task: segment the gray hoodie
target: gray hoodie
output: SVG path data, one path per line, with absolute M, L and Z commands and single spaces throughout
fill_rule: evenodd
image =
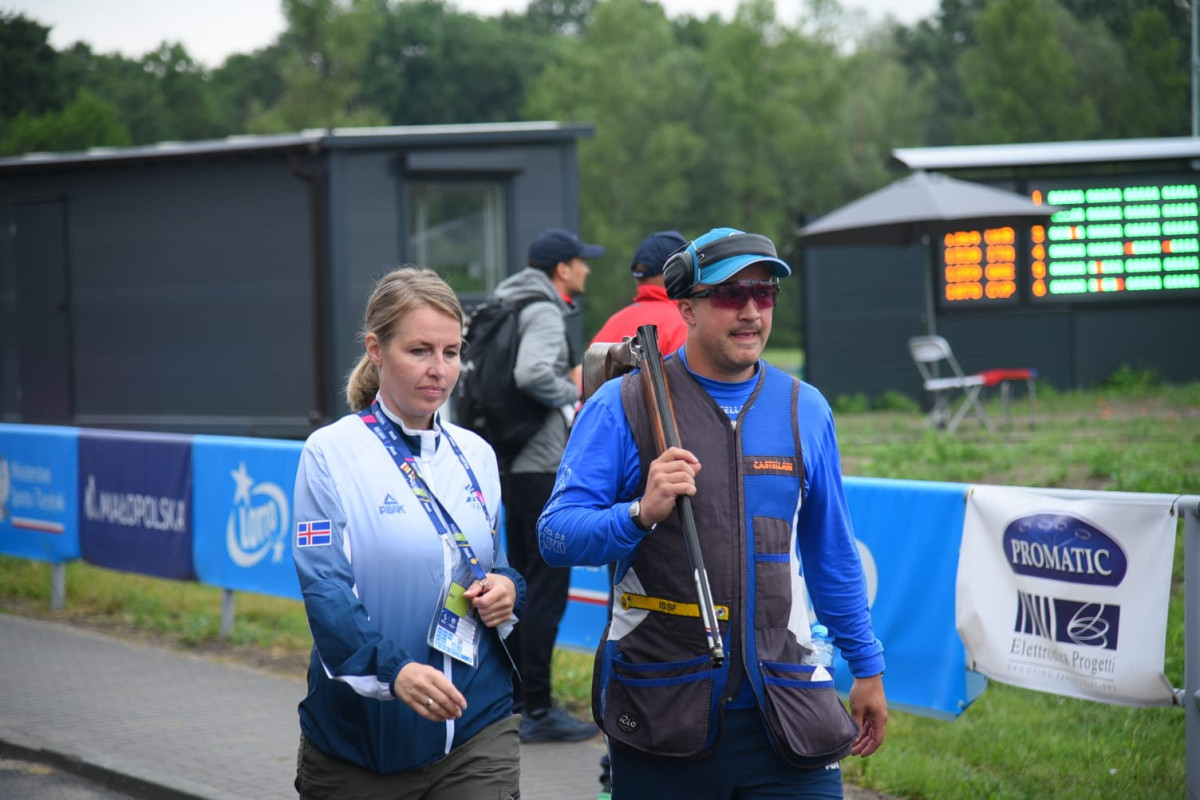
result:
M 535 296 L 544 298 L 546 302 L 534 302 L 522 309 L 518 320 L 521 339 L 514 371 L 516 385 L 535 399 L 556 411 L 548 414 L 541 428 L 514 458 L 510 473 L 556 473 L 564 450 L 570 422 L 579 399 L 579 389 L 566 377 L 572 366 L 566 331 L 566 316 L 578 313 L 575 306 L 565 301 L 545 273 L 535 268 L 528 267 L 501 282 L 493 293 L 498 297 L 516 299 Z

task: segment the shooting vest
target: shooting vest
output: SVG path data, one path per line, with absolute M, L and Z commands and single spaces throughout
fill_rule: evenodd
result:
M 712 666 L 697 608 L 696 586 L 687 561 L 680 516 L 677 510 L 642 540 L 628 570 L 614 589 L 613 615 L 594 670 L 593 712 L 608 736 L 622 745 L 656 756 L 694 757 L 702 755 L 717 742 L 724 705 L 736 697 L 743 681 L 749 681 L 777 751 L 796 766 L 815 767 L 836 761 L 848 754 L 857 729 L 836 695 L 832 678 L 813 681 L 814 667 L 800 664 L 807 649 L 788 628 L 790 622 L 807 627 L 808 619 L 803 592 L 798 590 L 799 569 L 793 522 L 803 499 L 804 471 L 797 414 L 798 380 L 761 361 L 757 385 L 734 424 L 677 357 L 665 364 L 682 446 L 695 454 L 702 465 L 692 501 L 702 553 L 725 646 L 726 659 L 718 669 Z M 622 405 L 640 453 L 643 493 L 650 462 L 656 456 L 655 441 L 639 375 L 626 375 L 621 386 Z

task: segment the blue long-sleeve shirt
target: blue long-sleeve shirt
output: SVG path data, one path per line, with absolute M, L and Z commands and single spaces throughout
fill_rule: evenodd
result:
M 546 561 L 556 566 L 618 564 L 618 581 L 644 536 L 654 536 L 636 527 L 627 511 L 642 481 L 639 453 L 621 403 L 619 379 L 607 382 L 585 403 L 575 421 L 558 473 L 555 490 L 539 521 L 539 546 Z M 821 393 L 809 384 L 801 383 L 797 406 L 805 471 L 805 500 L 793 520 L 794 540 L 805 586 L 818 619 L 828 627 L 855 677 L 877 675 L 884 670 L 883 647 L 873 635 L 861 563 L 842 486 L 840 458 L 832 412 Z M 720 405 L 726 406 L 731 385 L 696 377 Z

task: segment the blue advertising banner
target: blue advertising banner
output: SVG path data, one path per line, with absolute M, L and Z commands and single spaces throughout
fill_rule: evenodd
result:
M 955 581 L 965 508 L 963 484 L 864 478 L 845 478 L 845 490 L 865 570 L 875 632 L 884 645 L 887 670 L 885 681 L 889 705 L 922 715 L 949 719 L 958 715 L 986 688 L 986 678 L 966 668 L 966 652 L 955 626 Z M 594 650 L 607 620 L 608 574 L 606 567 L 573 567 L 568 607 L 559 631 L 558 646 Z M 835 677 L 838 690 L 848 694 L 852 681 L 848 667 L 839 654 L 835 659 Z
M 965 484 L 865 478 L 845 478 L 845 491 L 866 571 L 875 633 L 884 645 L 886 664 L 885 684 L 889 706 L 928 716 L 952 718 L 958 715 L 984 690 L 987 681 L 980 674 L 966 670 L 966 652 L 955 626 L 955 585 L 965 509 Z M 848 692 L 853 681 L 840 655 L 835 660 L 835 681 L 840 692 Z
M 611 584 L 607 567 L 574 566 L 571 570 L 567 608 L 560 623 L 555 646 L 591 652 L 595 650 L 608 619 L 607 603 Z M 507 534 L 505 514 L 502 506 L 501 511 L 499 536 L 501 547 L 507 549 Z
M 79 433 L 79 533 L 81 556 L 89 563 L 107 568 L 179 580 L 195 580 L 192 553 L 192 482 L 190 437 L 162 434 L 95 431 L 83 429 Z
M 292 526 L 291 501 L 303 443 L 238 437 L 196 436 L 193 440 L 193 460 L 195 509 L 194 558 L 199 581 L 210 585 L 296 599 L 302 599 L 289 543 Z
M 567 608 L 560 625 L 557 646 L 592 651 L 596 649 L 608 620 L 608 601 L 611 583 L 607 566 L 602 567 L 572 566 Z
M 77 471 L 78 467 L 78 429 L 36 425 L 0 424 L 0 553 L 56 563 L 77 559 L 80 555 L 78 517 Z

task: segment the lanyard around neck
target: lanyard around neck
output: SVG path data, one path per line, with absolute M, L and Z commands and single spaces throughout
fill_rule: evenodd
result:
M 449 512 L 433 493 L 416 468 L 416 460 L 402 437 L 376 400 L 370 408 L 359 412 L 359 416 L 386 448 L 439 535 L 449 535 L 460 550 L 474 577 L 482 582 L 487 578 L 466 536 L 458 526 Z M 479 502 L 487 519 L 487 510 L 482 491 L 477 479 L 464 454 L 443 428 L 441 434 L 454 452 L 467 473 L 474 494 Z

